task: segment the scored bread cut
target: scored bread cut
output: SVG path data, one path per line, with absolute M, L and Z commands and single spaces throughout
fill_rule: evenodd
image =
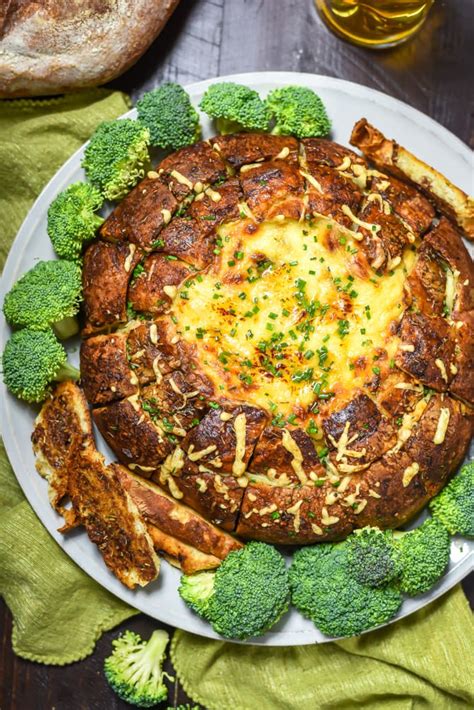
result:
M 105 83 L 118 76 L 135 63 L 158 35 L 180 0 L 72 0 L 68 2 L 52 0 L 4 0 L 0 4 L 0 97 L 51 95 Z

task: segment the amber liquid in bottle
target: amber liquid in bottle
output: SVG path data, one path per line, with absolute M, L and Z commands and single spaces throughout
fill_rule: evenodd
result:
M 435 0 L 315 0 L 316 6 L 325 22 L 336 34 L 353 43 L 369 47 L 378 48 L 393 46 L 409 38 L 420 28 Z

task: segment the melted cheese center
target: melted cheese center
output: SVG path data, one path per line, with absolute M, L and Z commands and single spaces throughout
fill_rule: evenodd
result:
M 392 369 L 398 340 L 392 332 L 403 311 L 403 283 L 414 262 L 414 253 L 408 248 L 396 270 L 379 277 L 369 268 L 358 242 L 351 233 L 322 216 L 309 223 L 278 219 L 255 225 L 247 218 L 220 227 L 216 248 L 216 259 L 208 270 L 186 281 L 175 296 L 172 311 L 181 337 L 193 344 L 201 367 L 222 395 L 262 407 L 272 414 L 275 424 L 313 419 L 315 427 L 319 412 L 357 388 L 366 386 Z

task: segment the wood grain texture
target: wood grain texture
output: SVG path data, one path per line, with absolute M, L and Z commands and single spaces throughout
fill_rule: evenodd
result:
M 187 0 L 183 0 L 159 38 L 135 66 L 110 86 L 132 93 L 133 98 L 167 80 L 186 83 L 224 74 L 248 71 L 283 70 L 319 73 L 354 81 L 383 91 L 410 104 L 434 118 L 468 144 L 474 147 L 473 108 L 470 69 L 474 32 L 472 20 L 472 0 L 438 0 L 421 32 L 410 42 L 392 50 L 374 52 L 346 44 L 329 33 L 317 15 L 311 0 Z M 0 710 L 112 710 L 131 707 L 118 700 L 106 684 L 102 674 L 103 659 L 110 653 L 112 639 L 124 628 L 130 628 L 148 637 L 155 628 L 164 626 L 142 614 L 102 636 L 93 655 L 81 662 L 62 668 L 43 666 L 16 658 L 11 650 L 11 617 L 4 603 L 0 602 L 0 635 L 2 642 L 0 657 Z M 189 701 L 177 684 L 170 685 L 169 705 L 175 705 Z M 474 574 L 462 584 L 474 608 Z

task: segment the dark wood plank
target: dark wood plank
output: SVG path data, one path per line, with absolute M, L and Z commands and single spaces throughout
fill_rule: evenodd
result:
M 11 649 L 11 615 L 4 602 L 0 598 L 0 637 L 2 641 L 0 655 L 0 710 L 118 710 L 130 708 L 129 704 L 121 701 L 109 687 L 103 675 L 103 660 L 112 652 L 111 641 L 123 630 L 130 629 L 138 633 L 146 640 L 156 628 L 166 629 L 172 635 L 173 629 L 142 614 L 127 621 L 101 637 L 93 654 L 83 661 L 61 667 L 44 665 L 24 660 L 14 655 Z M 164 703 L 159 707 L 176 706 L 182 703 L 192 702 L 176 682 L 165 681 L 169 690 L 168 703 Z M 168 659 L 163 667 L 170 675 L 174 675 L 174 670 Z
M 317 15 L 311 0 L 183 0 L 163 32 L 137 64 L 110 85 L 131 94 L 134 99 L 164 81 L 176 81 L 184 84 L 219 75 L 252 71 L 279 70 L 319 73 L 354 81 L 383 91 L 408 103 L 434 118 L 467 143 L 474 147 L 471 79 L 469 71 L 474 35 L 471 0 L 437 1 L 422 31 L 405 45 L 386 51 L 374 52 L 346 44 L 329 33 Z M 93 655 L 81 662 L 61 668 L 44 666 L 16 658 L 11 649 L 11 617 L 4 603 L 0 601 L 0 710 L 99 710 L 131 707 L 116 698 L 105 682 L 102 673 L 103 660 L 111 652 L 111 641 L 121 629 L 131 628 L 147 638 L 155 628 L 164 626 L 142 614 L 101 637 Z M 169 704 L 174 706 L 189 701 L 176 683 L 170 685 Z M 474 575 L 470 575 L 462 584 L 474 609 Z

